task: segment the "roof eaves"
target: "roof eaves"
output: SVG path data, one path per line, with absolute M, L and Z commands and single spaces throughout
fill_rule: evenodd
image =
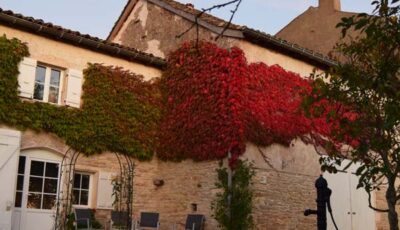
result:
M 265 45 L 270 47 L 271 45 L 274 48 L 293 55 L 298 56 L 301 58 L 305 58 L 314 63 L 325 68 L 330 68 L 328 67 L 336 66 L 338 63 L 328 57 L 324 56 L 324 55 L 302 47 L 298 45 L 276 37 L 257 30 L 252 29 L 245 26 L 242 30 L 244 37 L 248 40 L 257 44 Z
M 11 11 L 5 11 L 0 8 L 0 23 L 3 24 L 19 28 L 25 31 L 48 37 L 55 40 L 60 41 L 104 53 L 112 56 L 116 56 L 131 61 L 136 61 L 141 63 L 147 65 L 159 68 L 163 68 L 167 63 L 164 59 L 127 47 L 114 43 L 109 42 L 89 35 L 66 29 L 60 26 L 47 23 L 42 20 L 24 16 L 20 14 L 16 14 Z

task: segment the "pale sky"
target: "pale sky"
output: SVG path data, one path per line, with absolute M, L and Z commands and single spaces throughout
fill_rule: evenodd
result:
M 127 0 L 0 0 L 0 7 L 4 10 L 11 10 L 15 13 L 19 13 L 39 19 L 90 35 L 105 39 L 119 16 Z M 244 25 L 270 34 L 274 34 L 309 7 L 318 5 L 318 0 L 243 0 L 242 4 L 238 12 L 233 21 L 235 24 Z M 371 0 L 342 0 L 341 2 L 343 11 L 358 12 L 365 12 L 369 13 L 372 11 Z M 190 2 L 194 4 L 197 9 L 206 8 L 219 3 L 226 2 L 225 0 L 178 0 L 184 3 Z M 225 19 L 229 19 L 230 8 L 224 8 L 217 11 L 213 11 L 212 14 Z

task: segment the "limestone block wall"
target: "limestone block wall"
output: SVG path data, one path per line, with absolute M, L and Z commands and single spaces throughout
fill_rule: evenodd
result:
M 312 148 L 298 143 L 293 147 L 289 148 L 277 146 L 261 149 L 269 158 L 267 164 L 262 157 L 258 148 L 252 145 L 248 145 L 246 155 L 243 157 L 255 162 L 256 174 L 254 181 L 254 211 L 253 215 L 256 225 L 256 229 L 310 229 L 316 226 L 314 218 L 303 217 L 303 209 L 315 206 L 315 197 L 314 182 L 319 173 L 319 167 L 314 155 L 306 153 Z M 219 161 L 197 162 L 190 160 L 179 162 L 165 162 L 155 158 L 148 162 L 135 161 L 133 206 L 135 219 L 138 219 L 141 211 L 154 211 L 160 213 L 161 229 L 171 229 L 172 225 L 176 224 L 177 229 L 183 229 L 187 214 L 194 213 L 200 213 L 206 215 L 206 230 L 218 229 L 217 223 L 212 217 L 211 203 L 218 191 L 215 186 L 216 174 L 215 170 L 218 166 Z M 99 171 L 119 172 L 119 164 L 114 154 L 110 153 L 88 157 L 80 156 L 76 165 L 76 170 L 93 173 L 92 189 L 89 206 L 96 209 L 96 217 L 105 225 L 110 218 L 110 210 L 97 208 L 97 191 L 98 175 Z M 21 149 L 40 148 L 52 149 L 62 154 L 69 148 L 55 135 L 27 131 L 22 134 Z M 153 180 L 164 180 L 164 185 L 156 186 Z M 192 204 L 197 204 L 197 211 L 192 211 Z M 303 168 L 302 164 L 309 165 Z
M 316 192 L 314 186 L 315 180 L 321 174 L 318 162 L 319 156 L 315 153 L 313 147 L 305 144 L 300 141 L 294 141 L 290 147 L 275 145 L 265 148 L 259 148 L 251 144 L 247 144 L 247 150 L 243 157 L 255 163 L 256 175 L 252 184 L 254 191 L 253 216 L 256 230 L 290 230 L 295 229 L 303 230 L 316 229 L 316 217 L 304 217 L 303 211 L 308 208 L 316 208 Z M 170 230 L 175 223 L 177 230 L 182 230 L 187 214 L 193 213 L 204 214 L 206 218 L 206 230 L 218 229 L 218 224 L 212 217 L 211 203 L 218 191 L 215 186 L 218 161 L 198 162 L 187 160 L 180 162 L 164 162 L 156 158 L 147 162 L 135 161 L 133 204 L 133 213 L 135 220 L 139 218 L 140 212 L 151 211 L 160 213 L 161 230 Z M 102 209 L 97 207 L 97 186 L 99 172 L 103 171 L 119 173 L 119 166 L 116 156 L 111 153 L 105 153 L 100 155 L 88 157 L 80 156 L 77 162 L 76 169 L 80 171 L 90 172 L 93 176 L 92 187 L 89 206 L 96 209 L 96 218 L 106 226 L 110 218 L 111 209 Z M 63 153 L 69 148 L 62 141 L 53 135 L 27 131 L 22 133 L 22 139 L 21 149 L 38 148 L 46 148 Z M 376 213 L 377 230 L 388 229 L 387 214 Z M 377 207 L 384 208 L 386 204 L 384 192 L 375 193 Z M 165 183 L 161 186 L 155 185 L 154 180 L 161 180 Z M 197 204 L 197 211 L 193 211 L 192 204 Z

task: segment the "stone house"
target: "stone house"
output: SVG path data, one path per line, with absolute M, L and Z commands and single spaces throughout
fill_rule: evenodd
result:
M 21 98 L 34 101 L 33 88 L 38 69 L 43 69 L 45 77 L 44 92 L 48 95 L 50 72 L 58 73 L 60 81 L 56 105 L 80 107 L 80 89 L 82 82 L 82 72 L 88 62 L 117 65 L 150 79 L 161 76 L 164 58 L 183 41 L 196 38 L 195 31 L 190 31 L 179 38 L 175 37 L 192 25 L 198 12 L 192 5 L 186 5 L 170 0 L 129 0 L 106 41 L 95 38 L 7 11 L 0 11 L 0 31 L 8 37 L 15 37 L 27 43 L 32 55 L 20 64 L 20 84 Z M 263 148 L 248 143 L 244 157 L 255 162 L 256 176 L 253 184 L 255 193 L 253 213 L 256 229 L 312 229 L 316 227 L 315 217 L 303 217 L 303 209 L 316 207 L 314 182 L 321 173 L 317 155 L 313 147 L 295 139 L 290 147 L 275 145 Z M 136 219 L 142 210 L 160 212 L 161 229 L 170 229 L 175 222 L 181 230 L 187 214 L 195 212 L 206 215 L 206 230 L 218 229 L 216 221 L 212 217 L 210 205 L 217 191 L 214 185 L 218 161 L 197 162 L 186 160 L 178 163 L 161 161 L 156 157 L 150 161 L 144 162 L 135 161 L 133 203 L 133 214 Z M 50 229 L 54 220 L 54 210 L 27 206 L 29 187 L 27 180 L 20 186 L 17 179 L 32 177 L 30 168 L 36 165 L 59 167 L 65 155 L 69 158 L 68 148 L 62 140 L 53 134 L 28 131 L 19 132 L 10 127 L 1 127 L 0 135 L 0 192 L 5 195 L 0 197 L 0 229 Z M 335 63 L 320 54 L 253 29 L 231 24 L 217 43 L 224 47 L 238 46 L 244 51 L 249 62 L 263 62 L 269 65 L 278 64 L 288 70 L 307 76 L 316 68 L 321 71 Z M 110 180 L 119 169 L 115 155 L 110 152 L 97 156 L 87 157 L 79 156 L 73 178 L 82 182 L 75 188 L 84 198 L 76 207 L 96 208 L 96 218 L 106 224 L 112 209 L 112 186 Z M 340 195 L 334 207 L 337 223 L 357 229 L 384 229 L 385 218 L 367 209 L 366 195 L 355 189 L 354 178 L 350 172 L 334 176 L 326 175 L 331 188 Z M 200 39 L 213 40 L 223 29 L 226 22 L 205 13 L 199 20 Z M 19 171 L 19 162 L 26 162 L 25 171 Z M 59 183 L 67 179 L 57 176 L 55 180 Z M 46 103 L 52 98 L 39 99 Z M 161 186 L 154 181 L 164 181 Z
M 319 7 L 311 7 L 287 26 L 275 37 L 247 27 L 231 24 L 225 32 L 224 36 L 215 41 L 215 39 L 223 30 L 227 22 L 208 14 L 204 14 L 198 19 L 199 31 L 199 39 L 213 41 L 223 47 L 237 46 L 243 50 L 249 62 L 263 62 L 269 65 L 277 64 L 288 70 L 298 73 L 303 76 L 307 76 L 311 73 L 309 67 L 313 66 L 322 70 L 334 63 L 325 57 L 339 38 L 339 32 L 335 27 L 342 17 L 347 17 L 355 14 L 340 11 L 340 0 L 319 0 Z M 312 183 L 320 172 L 315 151 L 297 140 L 293 147 L 287 148 L 273 146 L 263 149 L 272 163 L 274 169 L 270 168 L 260 156 L 256 147 L 250 144 L 244 157 L 254 159 L 258 168 L 257 175 L 259 181 L 266 182 L 264 185 L 256 183 L 257 195 L 254 214 L 258 229 L 311 229 L 309 219 L 300 216 L 304 206 L 312 205 L 308 199 L 314 194 Z M 182 4 L 172 0 L 130 0 L 124 9 L 109 35 L 108 40 L 160 56 L 165 57 L 183 41 L 198 38 L 195 28 L 182 36 L 182 32 L 191 27 L 200 11 L 195 9 L 192 4 Z M 379 214 L 375 214 L 364 205 L 358 206 L 367 199 L 365 194 L 360 190 L 355 190 L 356 178 L 349 174 L 339 174 L 334 176 L 326 175 L 329 183 L 334 192 L 333 198 L 336 218 L 340 226 L 354 226 L 350 229 L 386 229 L 384 222 L 386 216 Z M 379 204 L 383 205 L 383 194 L 379 193 L 376 198 Z M 342 183 L 349 184 L 349 188 L 343 189 Z M 285 193 L 288 189 L 291 193 Z M 285 40 L 279 38 L 281 35 Z
M 90 157 L 79 156 L 74 172 L 66 173 L 67 166 L 71 161 L 71 153 L 65 141 L 53 134 L 29 131 L 19 132 L 10 127 L 0 126 L 0 229 L 5 230 L 16 229 L 53 229 L 56 201 L 57 196 L 62 196 L 61 190 L 69 175 L 75 182 L 72 189 L 75 196 L 74 206 L 97 209 L 96 216 L 101 222 L 106 223 L 113 208 L 112 187 L 110 179 L 120 171 L 117 157 L 111 153 Z M 0 9 L 0 30 L 1 36 L 5 35 L 9 38 L 17 38 L 26 43 L 29 48 L 30 56 L 24 59 L 20 65 L 19 85 L 20 95 L 22 100 L 40 101 L 44 103 L 52 103 L 57 106 L 81 107 L 81 86 L 83 79 L 82 69 L 87 68 L 87 63 L 103 63 L 107 65 L 119 66 L 150 79 L 161 76 L 161 66 L 165 65 L 162 59 L 135 50 L 62 28 L 55 25 Z M 48 190 L 55 185 L 62 184 L 58 189 Z M 40 90 L 39 84 L 44 85 Z

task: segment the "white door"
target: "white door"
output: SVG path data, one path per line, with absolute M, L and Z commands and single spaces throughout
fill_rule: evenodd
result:
M 43 153 L 43 150 L 36 150 L 20 156 L 18 168 L 18 175 L 15 196 L 15 207 L 12 220 L 13 221 L 12 230 L 49 230 L 54 229 L 55 211 L 58 192 L 60 171 L 60 163 L 55 156 L 49 157 L 49 152 Z
M 12 225 L 12 212 L 14 204 L 14 197 L 15 187 L 17 175 L 17 170 L 18 158 L 20 150 L 20 132 L 12 130 L 0 128 L 0 230 L 10 230 Z
M 328 182 L 328 187 L 332 190 L 331 203 L 333 214 L 339 230 L 376 230 L 375 215 L 373 210 L 368 207 L 368 196 L 363 188 L 357 189 L 358 178 L 354 173 L 358 166 L 353 165 L 344 172 L 339 172 L 335 174 L 324 173 L 324 177 Z M 329 214 L 327 212 L 328 224 L 328 230 L 335 230 Z

